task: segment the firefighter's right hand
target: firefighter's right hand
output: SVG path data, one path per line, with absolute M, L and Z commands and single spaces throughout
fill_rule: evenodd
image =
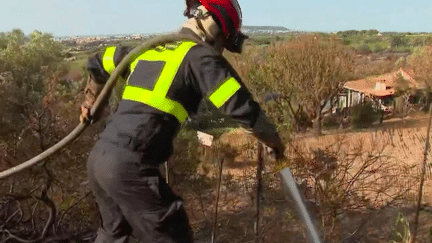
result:
M 87 105 L 83 105 L 81 106 L 80 123 L 89 123 L 91 120 L 90 115 L 90 111 L 91 107 L 90 109 Z
M 94 104 L 94 102 L 90 101 L 85 101 L 81 106 L 80 122 L 83 123 L 94 123 L 100 120 L 103 114 L 103 110 L 102 112 L 101 109 L 99 109 L 93 114 L 91 114 L 91 109 L 93 108 Z M 103 102 L 101 106 L 105 106 L 105 102 L 104 104 Z
M 274 154 L 274 156 L 277 161 L 281 161 L 285 159 L 286 158 L 284 153 L 285 151 L 285 146 L 281 143 L 276 146 L 272 147 L 272 150 Z

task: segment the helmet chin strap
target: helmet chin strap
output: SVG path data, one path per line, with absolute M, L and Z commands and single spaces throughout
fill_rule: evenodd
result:
M 190 17 L 187 23 L 182 27 L 187 27 L 193 31 L 204 41 L 210 44 L 218 53 L 222 54 L 224 47 L 224 38 L 221 38 L 221 34 L 222 32 L 216 22 L 204 6 L 200 6 L 193 10 L 189 11 L 189 15 Z
M 189 18 L 186 23 L 181 26 L 187 28 L 193 31 L 202 41 L 206 41 L 206 35 L 205 31 L 202 30 L 199 26 L 197 22 L 197 19 L 193 18 Z
M 205 41 L 214 47 L 217 52 L 221 54 L 223 54 L 222 53 L 224 49 L 224 44 L 225 38 L 222 33 L 222 32 L 215 21 L 211 15 L 207 15 L 206 17 L 202 18 L 197 18 L 197 24 L 200 29 L 205 33 Z

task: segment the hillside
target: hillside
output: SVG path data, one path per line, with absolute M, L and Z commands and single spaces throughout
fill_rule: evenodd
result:
M 242 30 L 244 33 L 274 33 L 272 32 L 282 33 L 293 32 L 289 29 L 284 27 L 278 26 L 244 26 L 243 25 Z

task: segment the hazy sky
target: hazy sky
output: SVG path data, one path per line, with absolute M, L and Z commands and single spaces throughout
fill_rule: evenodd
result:
M 185 0 L 50 0 L 1 0 L 0 15 L 0 32 L 10 31 L 14 28 L 20 28 L 27 34 L 34 30 L 51 33 L 55 36 L 113 34 L 155 33 L 177 30 L 185 20 L 183 13 L 185 6 Z M 239 0 L 243 13 L 243 25 L 265 25 L 282 26 L 296 30 L 329 32 L 352 29 L 376 29 L 380 31 L 419 32 L 432 32 L 432 0 L 413 0 L 409 1 L 395 0 L 364 0 L 360 1 L 322 0 L 297 1 L 283 0 Z

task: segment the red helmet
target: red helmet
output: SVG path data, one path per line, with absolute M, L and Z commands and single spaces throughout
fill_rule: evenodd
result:
M 241 33 L 242 19 L 242 13 L 239 5 L 237 0 L 186 0 L 187 7 L 185 15 L 191 17 L 191 10 L 196 9 L 199 5 L 203 5 L 215 18 L 216 21 L 220 26 L 227 40 L 227 44 L 226 47 L 229 51 L 238 52 L 240 53 L 243 42 L 248 37 Z

